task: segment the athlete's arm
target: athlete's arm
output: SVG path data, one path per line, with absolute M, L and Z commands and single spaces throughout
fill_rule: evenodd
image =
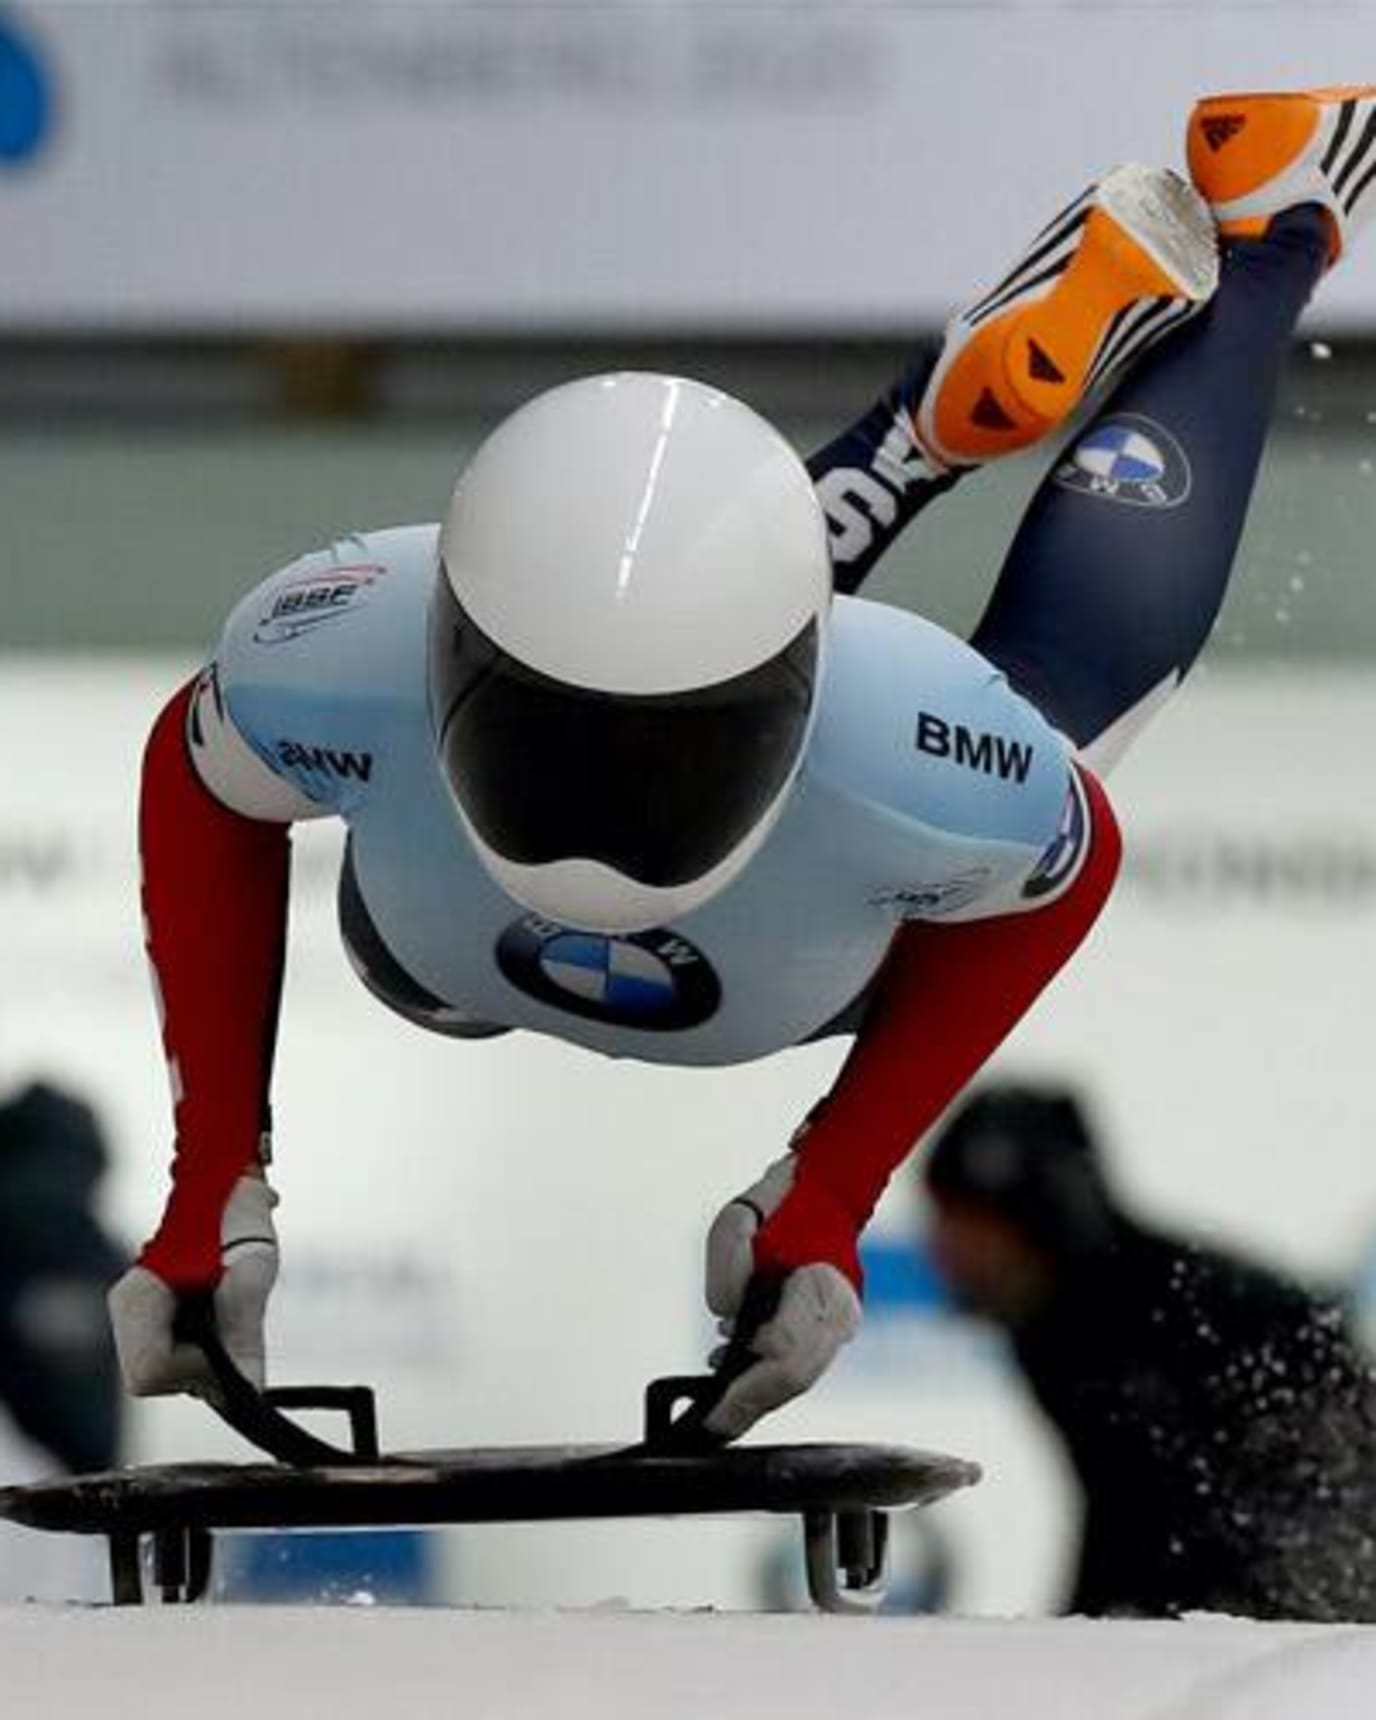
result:
M 858 1240 L 893 1170 L 1027 1011 L 1087 934 L 1107 898 L 1121 857 L 1118 830 L 1107 798 L 1096 780 L 1081 772 L 1091 823 L 1083 862 L 1064 888 L 1039 906 L 981 921 L 906 926 L 896 935 L 864 1024 L 834 1088 L 794 1139 L 793 1150 L 719 1213 L 707 1237 L 707 1303 L 743 1340 L 750 1360 L 742 1370 L 723 1372 L 721 1394 L 705 1417 L 706 1430 L 729 1440 L 816 1382 L 859 1325 L 862 1281 Z M 749 1330 L 753 1303 L 759 1323 Z
M 164 1044 L 172 1083 L 176 1136 L 172 1190 L 158 1231 L 142 1252 L 140 1262 L 173 1288 L 211 1287 L 221 1277 L 222 1217 L 238 1177 L 258 1163 L 268 1125 L 268 1101 L 287 920 L 290 819 L 321 811 L 270 773 L 233 731 L 213 669 L 175 694 L 154 725 L 143 761 L 140 838 L 147 945 L 161 1007 Z
M 1110 892 L 1121 857 L 1121 840 L 1108 797 L 1093 775 L 1080 770 L 1090 814 L 1089 850 L 1074 880 L 1064 892 L 1038 909 L 956 924 L 909 924 L 897 933 L 862 1029 L 834 1086 L 796 1142 L 796 1167 L 788 1193 L 754 1236 L 755 1269 L 773 1274 L 823 1259 L 842 1269 L 859 1287 L 858 1239 L 894 1169 L 1013 1029 L 1089 933 Z

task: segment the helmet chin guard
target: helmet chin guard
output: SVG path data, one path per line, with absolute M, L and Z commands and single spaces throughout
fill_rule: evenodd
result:
M 732 398 L 680 378 L 631 374 L 587 379 L 539 396 L 493 432 L 461 480 L 440 537 L 440 571 L 431 624 L 431 705 L 440 764 L 477 851 L 496 881 L 522 904 L 558 923 L 607 932 L 643 930 L 690 913 L 732 879 L 765 840 L 800 764 L 813 711 L 831 589 L 824 520 L 803 463 L 772 427 Z
M 490 850 L 470 824 L 469 832 L 481 859 L 496 882 L 522 906 L 561 926 L 619 936 L 649 930 L 679 920 L 716 895 L 742 868 L 764 842 L 787 796 L 787 784 L 768 815 L 756 823 L 742 842 L 710 871 L 681 885 L 651 886 L 598 861 L 572 858 L 524 866 Z

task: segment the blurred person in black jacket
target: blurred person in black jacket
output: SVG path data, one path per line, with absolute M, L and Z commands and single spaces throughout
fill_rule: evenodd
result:
M 961 1306 L 1004 1327 L 1027 1383 L 1063 1442 L 1083 1492 L 1084 1515 L 1077 1567 L 1065 1610 L 1071 1613 L 1167 1616 L 1201 1609 L 1259 1618 L 1376 1620 L 1376 1375 L 1338 1305 L 1267 1268 L 1142 1224 L 1121 1207 L 1108 1184 L 1087 1116 L 1073 1093 L 1061 1088 L 1001 1085 L 977 1093 L 947 1120 L 925 1165 L 934 1263 Z
M 0 1401 L 22 1433 L 65 1471 L 80 1472 L 110 1468 L 119 1460 L 121 1391 L 103 1298 L 129 1260 L 103 1230 L 94 1208 L 95 1193 L 109 1157 L 95 1116 L 86 1104 L 45 1084 L 34 1084 L 0 1104 Z

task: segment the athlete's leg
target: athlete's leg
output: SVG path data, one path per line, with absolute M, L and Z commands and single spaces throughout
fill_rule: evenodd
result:
M 1207 639 L 1225 591 L 1270 420 L 1275 388 L 1296 320 L 1328 258 L 1331 228 L 1322 210 L 1307 205 L 1275 218 L 1264 236 L 1231 244 L 1217 296 L 1201 317 L 1143 359 L 1043 483 L 1021 525 L 973 643 L 1082 748 L 1100 771 L 1110 765 L 1139 725 L 1179 683 Z
M 1324 266 L 1337 259 L 1376 210 L 1376 85 L 1212 96 L 1195 105 L 1186 138 L 1191 175 L 1230 244 L 1220 291 L 1206 315 L 1139 366 L 1042 486 L 1019 533 L 973 642 L 1079 744 L 1100 771 L 1109 767 L 1148 715 L 1178 684 L 1205 642 L 1223 597 L 1258 467 L 1277 381 L 1295 322 Z
M 1090 390 L 1168 328 L 1195 313 L 1213 292 L 1217 277 L 1216 234 L 1207 207 L 1198 193 L 1172 172 L 1128 165 L 1108 174 L 1042 230 L 1000 283 L 952 319 L 942 339 L 919 352 L 903 376 L 873 408 L 807 462 L 827 518 L 836 589 L 853 593 L 892 541 L 935 496 L 950 488 L 966 470 L 1031 445 L 1061 424 Z

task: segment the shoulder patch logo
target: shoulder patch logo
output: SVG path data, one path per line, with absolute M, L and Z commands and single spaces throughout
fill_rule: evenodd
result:
M 1078 875 L 1086 850 L 1086 840 L 1089 830 L 1088 810 L 1078 775 L 1073 770 L 1057 832 L 1023 885 L 1021 893 L 1025 899 L 1045 903 L 1062 893 Z
M 334 568 L 286 582 L 275 590 L 264 613 L 259 617 L 252 636 L 255 643 L 268 646 L 288 643 L 317 628 L 342 619 L 355 611 L 365 603 L 372 587 L 386 570 L 381 564 L 358 564 Z

